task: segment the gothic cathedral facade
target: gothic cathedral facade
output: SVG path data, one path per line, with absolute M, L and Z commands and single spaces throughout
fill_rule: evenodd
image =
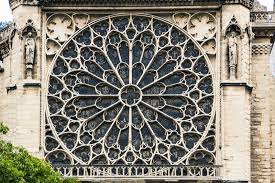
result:
M 8 26 L 0 31 L 0 121 L 5 121 L 11 130 L 6 138 L 15 144 L 25 147 L 33 154 L 50 162 L 56 170 L 67 177 L 75 177 L 82 181 L 117 182 L 194 182 L 267 183 L 275 182 L 275 50 L 272 50 L 275 30 L 275 13 L 269 12 L 253 0 L 76 0 L 10 0 L 14 20 Z

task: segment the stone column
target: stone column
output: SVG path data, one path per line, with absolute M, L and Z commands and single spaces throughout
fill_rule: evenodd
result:
M 222 6 L 222 28 L 224 37 L 221 37 L 222 41 L 221 56 L 222 67 L 221 86 L 221 92 L 222 98 L 221 103 L 222 107 L 221 112 L 221 120 L 222 142 L 220 147 L 222 152 L 221 175 L 223 180 L 231 182 L 250 182 L 251 173 L 250 172 L 250 97 L 252 88 L 249 82 L 250 75 L 249 66 L 250 56 L 249 37 L 245 30 L 250 21 L 250 11 L 246 6 L 227 4 Z M 230 57 L 228 47 L 228 39 L 227 32 L 238 32 L 237 43 L 236 76 L 233 80 L 230 76 Z M 230 29 L 229 25 L 233 25 L 234 28 Z

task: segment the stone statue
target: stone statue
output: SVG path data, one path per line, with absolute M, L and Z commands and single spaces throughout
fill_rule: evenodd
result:
M 229 71 L 230 76 L 230 80 L 235 79 L 236 79 L 236 74 L 237 58 L 237 48 L 238 44 L 237 42 L 236 33 L 231 31 L 230 36 L 228 39 L 228 43 L 229 57 L 229 65 L 230 73 Z
M 32 79 L 33 66 L 34 62 L 35 46 L 35 41 L 33 37 L 31 32 L 30 31 L 27 35 L 25 42 L 25 51 L 26 67 L 27 75 L 27 79 Z

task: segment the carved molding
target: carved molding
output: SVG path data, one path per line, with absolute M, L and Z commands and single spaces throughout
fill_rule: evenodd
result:
M 9 0 L 11 8 L 13 9 L 18 6 L 21 5 L 38 5 L 39 3 L 39 1 L 37 0 Z
M 261 54 L 270 54 L 272 48 L 272 44 L 253 44 L 252 47 L 252 54 L 256 55 Z
M 252 30 L 253 28 L 253 32 L 256 38 L 257 37 L 272 37 L 274 35 L 275 29 L 271 29 L 262 27 L 258 28 L 253 27 Z
M 222 81 L 220 84 L 221 87 L 232 86 L 236 87 L 240 87 L 241 86 L 246 88 L 247 90 L 252 91 L 253 87 L 251 84 L 241 81 L 235 80 L 237 81 L 233 81 L 227 80 L 229 81 Z
M 213 5 L 234 4 L 241 4 L 251 9 L 253 5 L 254 0 L 179 0 L 148 0 L 144 1 L 122 0 L 112 0 L 108 1 L 102 0 L 80 0 L 82 1 L 69 0 L 63 1 L 65 0 L 39 0 L 40 5 L 45 6 L 58 6 L 63 5 L 67 6 L 74 5 L 82 6 L 85 5 L 106 7 L 107 6 L 160 6 L 172 6 L 193 5 Z

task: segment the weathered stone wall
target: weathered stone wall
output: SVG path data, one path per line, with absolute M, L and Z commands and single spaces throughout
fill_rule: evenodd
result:
M 224 86 L 223 91 L 223 117 L 224 115 L 222 127 L 224 132 L 223 134 L 224 142 L 222 149 L 223 155 L 223 166 L 222 170 L 223 174 L 223 179 L 228 180 L 237 181 L 249 181 L 250 179 L 250 141 L 250 128 L 249 130 L 250 122 L 249 109 L 250 97 L 250 93 L 245 86 Z
M 271 155 L 272 150 L 271 147 L 271 138 L 272 134 L 271 129 L 271 117 L 275 111 L 272 112 L 270 102 L 271 102 L 270 97 L 272 95 L 271 76 L 269 65 L 270 48 L 271 48 L 269 39 L 264 39 L 256 38 L 253 43 L 252 66 L 252 81 L 253 85 L 251 109 L 251 139 L 252 141 L 251 146 L 252 182 L 262 182 L 266 183 L 271 182 L 271 176 L 272 172 L 271 161 L 272 156 Z
M 270 143 L 271 149 L 271 178 L 272 176 L 271 182 L 275 182 L 275 141 L 274 143 L 275 137 L 275 97 L 274 93 L 275 89 L 275 75 L 274 71 L 275 67 L 275 51 L 274 46 L 273 44 L 272 52 L 270 55 L 269 61 L 270 65 L 268 65 L 272 68 L 270 68 L 271 76 L 271 85 L 269 95 L 270 98 L 269 103 L 270 107 L 271 121 L 270 125 L 272 126 L 270 128 L 271 132 L 270 139 L 271 139 Z

